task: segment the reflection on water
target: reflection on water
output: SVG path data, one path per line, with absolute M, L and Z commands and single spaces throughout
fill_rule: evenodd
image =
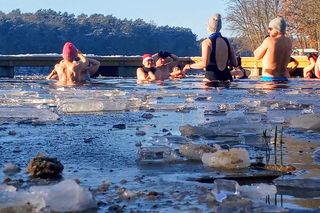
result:
M 169 81 L 162 84 L 137 85 L 135 79 L 119 78 L 98 78 L 85 85 L 76 87 L 60 87 L 40 76 L 18 76 L 14 79 L 0 79 L 0 166 L 7 162 L 15 163 L 25 168 L 29 160 L 40 151 L 61 160 L 65 167 L 63 177 L 68 178 L 78 178 L 86 186 L 96 186 L 106 179 L 116 183 L 123 179 L 134 180 L 138 177 L 146 177 L 145 183 L 132 182 L 128 185 L 138 190 L 143 190 L 148 187 L 154 190 L 163 190 L 172 193 L 172 186 L 185 187 L 185 180 L 197 174 L 211 174 L 212 170 L 205 169 L 199 164 L 181 163 L 165 165 L 148 168 L 137 164 L 137 143 L 148 144 L 153 137 L 174 136 L 182 135 L 178 128 L 187 124 L 195 126 L 201 125 L 205 129 L 209 129 L 214 136 L 191 138 L 195 143 L 222 144 L 249 148 L 251 159 L 256 157 L 256 151 L 265 149 L 260 136 L 265 129 L 269 135 L 274 136 L 275 125 L 279 130 L 283 127 L 283 144 L 275 157 L 271 152 L 270 161 L 280 160 L 285 164 L 294 165 L 301 172 L 300 176 L 306 178 L 319 178 L 319 166 L 312 157 L 312 153 L 319 147 L 320 135 L 317 131 L 299 130 L 290 127 L 290 119 L 307 113 L 312 114 L 319 114 L 320 81 L 296 79 L 286 83 L 259 82 L 255 80 L 237 80 L 228 87 L 205 87 L 200 78 L 188 78 L 177 81 Z M 309 198 L 300 198 L 287 193 L 270 200 L 285 207 L 301 209 L 308 208 L 313 209 L 319 207 L 319 199 Z M 195 195 L 188 195 L 190 204 Z M 114 126 L 123 124 L 122 130 Z M 0 173 L 0 178 L 4 179 L 4 174 Z M 204 209 L 203 204 L 196 204 Z M 182 141 L 170 143 L 175 145 Z M 144 115 L 149 113 L 153 116 Z M 197 185 L 194 190 L 198 190 Z

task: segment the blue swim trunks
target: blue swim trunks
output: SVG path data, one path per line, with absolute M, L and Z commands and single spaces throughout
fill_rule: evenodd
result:
M 274 81 L 288 81 L 288 78 L 286 77 L 276 77 L 266 76 L 262 76 L 261 79 L 261 81 L 265 81 L 269 82 Z

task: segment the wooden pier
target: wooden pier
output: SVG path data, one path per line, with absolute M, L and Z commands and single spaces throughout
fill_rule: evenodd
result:
M 50 55 L 41 55 L 34 54 L 32 55 L 0 55 L 0 77 L 6 77 L 13 78 L 15 73 L 14 72 L 14 67 L 52 67 L 61 60 L 62 56 L 58 54 Z M 114 76 L 133 77 L 135 76 L 137 67 L 142 66 L 142 56 L 92 56 L 88 55 L 87 57 L 97 59 L 101 64 L 97 74 L 105 76 Z M 256 60 L 252 57 L 242 57 L 242 66 L 246 69 L 254 71 L 254 75 L 258 75 L 261 74 L 261 61 Z M 183 65 L 189 63 L 199 60 L 200 57 L 180 57 L 180 64 Z M 308 65 L 307 56 L 298 56 L 294 58 L 296 58 L 299 62 L 298 68 L 302 68 Z M 48 73 L 44 73 L 45 76 Z

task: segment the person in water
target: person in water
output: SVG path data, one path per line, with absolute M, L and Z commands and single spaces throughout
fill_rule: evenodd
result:
M 161 51 L 153 55 L 149 54 L 144 54 L 143 57 L 143 67 L 139 67 L 137 70 L 137 79 L 138 83 L 148 83 L 156 81 L 163 81 L 170 78 L 170 71 L 178 64 L 179 60 L 179 58 L 175 55 L 171 53 Z M 167 59 L 170 58 L 169 60 Z
M 100 66 L 100 62 L 94 59 L 89 59 L 84 56 L 71 42 L 66 42 L 63 48 L 62 55 L 63 59 L 59 63 L 54 66 L 54 68 L 48 76 L 47 79 L 56 80 L 62 84 L 68 84 L 83 83 L 87 80 L 90 80 L 90 77 L 94 75 Z
M 229 66 L 237 67 L 237 62 L 236 57 L 234 51 L 227 38 L 223 37 L 220 32 L 222 25 L 221 14 L 215 14 L 209 19 L 207 29 L 209 34 L 209 37 L 202 41 L 202 53 L 201 58 L 198 62 L 191 64 L 186 64 L 183 70 L 185 72 L 191 69 L 196 69 L 205 70 L 205 75 L 204 82 L 229 82 L 233 80 L 230 71 Z
M 248 79 L 248 78 L 251 73 L 250 71 L 243 68 L 242 65 L 241 57 L 239 55 L 237 58 L 237 67 L 236 67 L 232 70 L 231 71 L 231 76 L 232 74 L 233 78 L 238 79 Z
M 163 81 L 170 78 L 170 74 L 173 69 L 179 62 L 179 58 L 175 55 L 171 53 L 164 51 L 160 51 L 152 56 L 154 60 L 155 62 L 156 60 L 156 73 L 155 71 L 156 80 L 161 81 Z
M 314 73 L 315 77 L 319 79 L 320 77 L 320 57 L 318 57 L 315 65 Z
M 309 79 L 314 78 L 318 78 L 316 74 L 315 73 L 315 69 L 318 56 L 319 55 L 313 54 L 315 53 L 310 53 L 308 56 L 308 64 L 309 62 L 308 66 L 304 67 L 303 70 L 303 77 Z
M 180 64 L 177 65 L 173 67 L 171 72 L 170 75 L 170 79 L 177 79 L 184 78 L 186 77 Z
M 156 73 L 156 68 L 154 62 L 154 60 L 151 54 L 144 54 L 142 57 L 142 61 L 143 67 L 140 67 L 138 68 L 136 73 L 137 77 L 137 82 L 140 83 L 150 83 L 156 80 L 155 71 Z
M 291 56 L 288 64 L 288 70 L 291 77 L 298 76 L 299 76 L 299 73 L 297 68 L 298 68 L 299 63 L 295 58 Z
M 287 66 L 290 60 L 292 45 L 291 40 L 285 36 L 286 28 L 286 23 L 283 17 L 278 17 L 270 21 L 268 29 L 269 36 L 265 38 L 261 45 L 254 51 L 254 57 L 258 60 L 262 59 L 262 76 L 261 80 L 266 81 L 287 81 L 290 76 L 288 71 Z

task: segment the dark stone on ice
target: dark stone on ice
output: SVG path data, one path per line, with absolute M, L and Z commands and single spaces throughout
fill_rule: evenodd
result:
M 46 179 L 57 179 L 61 178 L 61 174 L 64 168 L 64 166 L 56 159 L 58 158 L 53 158 L 47 157 L 42 154 L 39 154 L 29 162 L 27 169 L 28 172 L 32 177 Z
M 144 113 L 142 116 L 142 118 L 148 119 L 152 119 L 154 117 L 153 114 L 148 113 Z
M 114 127 L 112 128 L 122 129 L 126 129 L 126 125 L 124 124 L 117 124 L 112 126 Z
M 16 131 L 15 130 L 11 130 L 11 132 L 10 130 L 8 134 L 12 136 L 15 136 L 16 135 Z

